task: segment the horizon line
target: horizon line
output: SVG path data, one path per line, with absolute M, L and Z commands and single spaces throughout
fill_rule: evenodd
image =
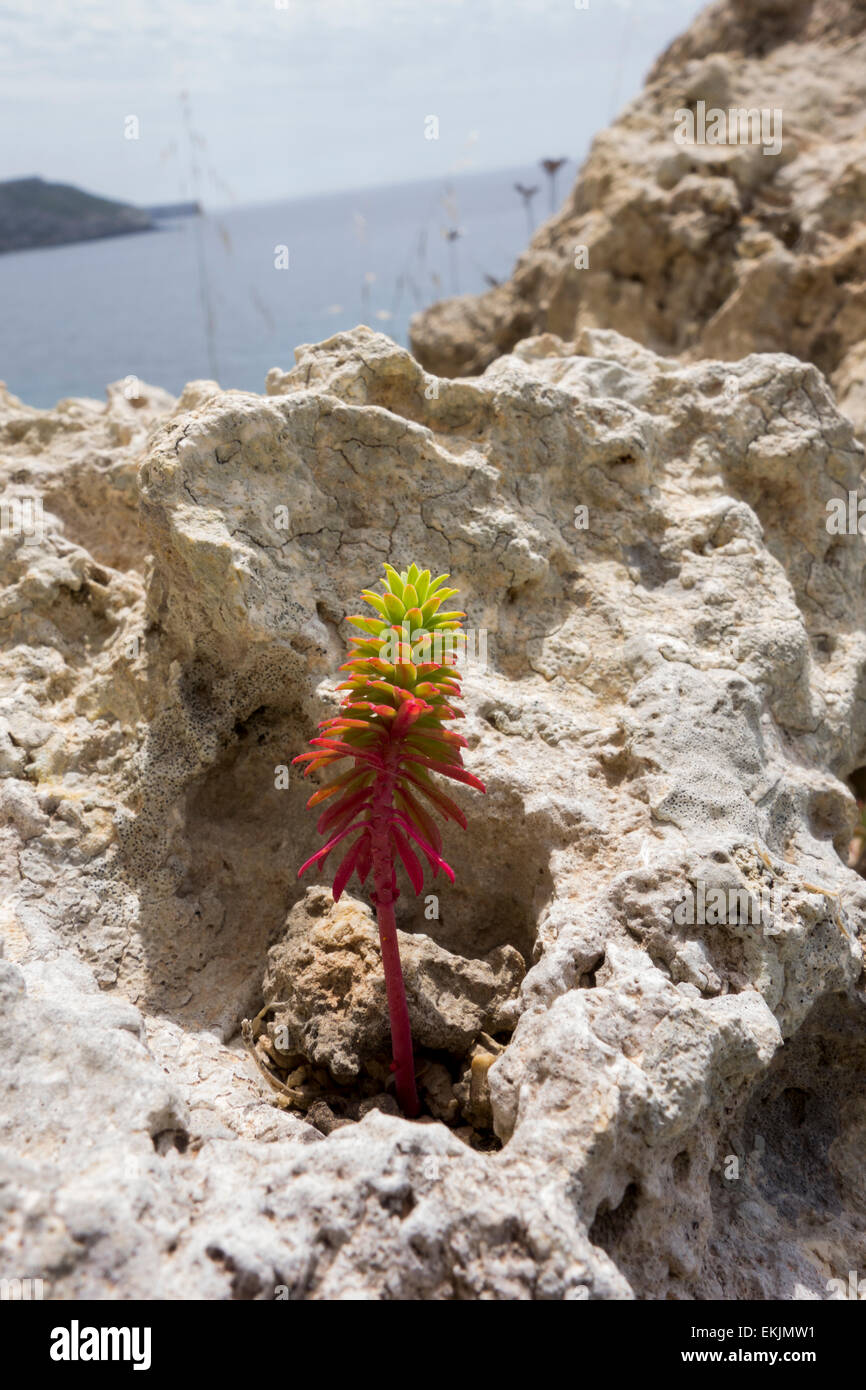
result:
M 416 185 L 428 185 L 439 182 L 445 184 L 470 177 L 503 174 L 541 165 L 540 159 L 480 169 L 460 169 L 424 177 L 372 183 L 320 190 L 293 196 L 209 203 L 204 197 L 179 196 L 155 199 L 147 203 L 133 203 L 106 193 L 96 193 L 78 184 L 40 174 L 15 175 L 7 178 L 0 178 L 0 185 L 34 179 L 39 179 L 48 184 L 70 187 L 94 197 L 105 199 L 145 213 L 149 207 L 196 202 L 200 204 L 203 216 L 236 210 L 268 207 L 357 194 L 363 194 Z M 567 163 L 580 167 L 585 159 L 585 154 L 580 158 L 565 156 Z

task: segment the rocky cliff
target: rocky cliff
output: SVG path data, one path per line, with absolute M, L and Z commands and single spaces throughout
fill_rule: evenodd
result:
M 866 142 L 862 114 L 866 97 L 866 7 L 861 0 L 722 0 L 705 11 L 654 65 L 643 92 L 596 141 L 571 193 L 559 213 L 540 228 L 506 283 L 479 296 L 445 300 L 413 318 L 412 351 L 429 370 L 453 376 L 473 375 L 527 336 L 549 331 L 572 343 L 584 329 L 615 329 L 661 354 L 692 361 L 708 357 L 734 361 L 751 352 L 786 352 L 817 365 L 832 383 L 841 408 L 866 430 Z
M 827 531 L 827 503 L 863 486 L 863 451 L 817 367 L 782 354 L 683 364 L 608 331 L 582 329 L 575 351 L 549 335 L 528 340 L 474 381 L 435 380 L 390 340 L 363 329 L 299 351 L 293 370 L 271 372 L 265 396 L 195 382 L 176 403 L 150 390 L 40 411 L 0 398 L 0 462 L 6 511 L 20 522 L 29 496 L 45 499 L 35 524 L 3 526 L 0 788 L 4 958 L 0 962 L 2 1268 L 46 1279 L 48 1297 L 373 1299 L 818 1298 L 866 1258 L 862 1149 L 866 1119 L 866 1006 L 862 954 L 866 884 L 845 862 L 857 810 L 849 782 L 866 764 L 863 538 Z M 332 706 L 348 611 L 386 558 L 449 570 L 489 654 L 466 679 L 468 762 L 489 793 L 465 804 L 471 831 L 446 842 L 457 875 L 432 918 L 406 888 L 399 904 L 425 1100 L 421 1123 L 401 1118 L 390 1094 L 369 908 L 298 884 L 295 869 L 318 842 L 292 757 Z

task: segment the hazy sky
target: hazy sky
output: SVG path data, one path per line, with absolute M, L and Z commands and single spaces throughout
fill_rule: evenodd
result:
M 699 0 L 590 0 L 583 10 L 572 0 L 73 0 L 2 0 L 0 11 L 0 178 L 38 174 L 134 202 L 172 201 L 190 194 L 193 151 L 201 166 L 200 196 L 213 207 L 446 175 L 460 168 L 483 170 L 518 165 L 545 156 L 583 157 L 590 139 L 638 89 L 654 57 L 703 8 Z M 194 142 L 185 131 L 179 95 L 188 90 Z M 438 116 L 439 140 L 425 140 L 425 117 Z M 125 139 L 130 115 L 139 121 L 139 139 Z

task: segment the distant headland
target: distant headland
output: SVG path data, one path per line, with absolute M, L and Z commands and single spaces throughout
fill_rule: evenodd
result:
M 149 208 L 141 208 L 88 193 L 71 185 L 48 182 L 37 176 L 0 182 L 0 253 L 32 248 L 56 246 L 76 242 L 155 230 L 159 221 L 175 216 L 197 215 L 202 211 L 198 203 L 165 204 Z

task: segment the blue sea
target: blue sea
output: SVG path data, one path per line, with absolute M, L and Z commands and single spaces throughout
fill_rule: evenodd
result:
M 549 187 L 539 168 L 521 168 L 330 195 L 167 220 L 155 232 L 0 255 L 0 379 L 27 404 L 46 407 L 67 396 L 103 397 L 106 383 L 131 376 L 177 393 L 189 379 L 214 376 L 223 386 L 261 391 L 268 368 L 293 366 L 295 345 L 321 340 L 363 321 L 407 346 L 411 314 L 445 295 L 483 291 L 489 279 L 505 280 L 530 236 L 526 210 L 514 182 L 540 186 L 532 208 L 535 224 L 550 213 Z M 574 179 L 574 165 L 560 171 L 558 194 L 562 199 Z

